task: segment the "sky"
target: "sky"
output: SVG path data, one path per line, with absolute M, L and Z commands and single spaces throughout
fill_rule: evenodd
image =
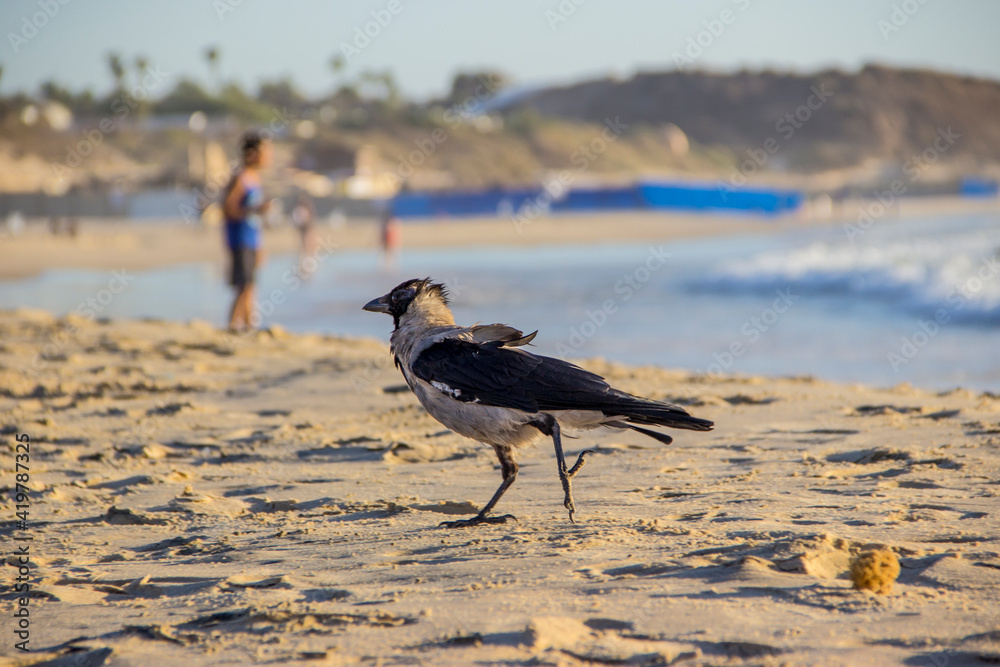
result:
M 255 90 L 260 81 L 290 76 L 308 95 L 326 94 L 365 70 L 391 70 L 405 95 L 418 100 L 445 94 L 455 73 L 488 69 L 502 71 L 524 86 L 563 84 L 603 76 L 629 77 L 638 71 L 659 71 L 682 67 L 730 71 L 742 68 L 806 72 L 832 67 L 854 70 L 869 62 L 961 73 L 1000 80 L 1000 2 L 989 0 L 573 0 L 115 0 L 0 0 L 2 93 L 36 91 L 41 83 L 50 79 L 76 90 L 90 88 L 101 95 L 113 88 L 106 55 L 114 50 L 130 64 L 141 54 L 162 73 L 167 86 L 185 76 L 207 83 L 213 81 L 204 54 L 206 46 L 218 46 L 220 75 Z M 339 79 L 328 64 L 339 53 L 349 61 Z

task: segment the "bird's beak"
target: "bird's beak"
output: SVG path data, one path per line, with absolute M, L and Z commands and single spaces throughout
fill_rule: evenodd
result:
M 389 313 L 388 299 L 389 295 L 388 294 L 372 300 L 363 307 L 363 310 L 371 312 L 382 313 Z

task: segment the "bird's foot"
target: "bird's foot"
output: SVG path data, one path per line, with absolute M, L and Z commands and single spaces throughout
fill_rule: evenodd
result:
M 585 456 L 588 454 L 594 454 L 596 450 L 584 450 L 578 456 L 577 460 L 573 466 L 567 470 L 564 464 L 560 467 L 560 478 L 564 491 L 564 506 L 568 510 L 570 523 L 574 523 L 575 506 L 572 494 L 572 487 L 571 480 L 579 471 L 585 463 Z
M 563 480 L 564 496 L 564 507 L 568 510 L 570 523 L 575 523 L 574 518 L 575 506 L 572 494 L 571 482 L 569 477 L 565 477 Z
M 461 528 L 470 527 L 482 524 L 503 524 L 510 520 L 517 521 L 516 517 L 510 514 L 496 516 L 484 516 L 480 515 L 467 519 L 451 521 L 446 521 L 439 524 L 440 528 Z

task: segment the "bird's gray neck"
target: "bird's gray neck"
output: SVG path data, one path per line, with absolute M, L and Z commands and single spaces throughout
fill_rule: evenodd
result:
M 399 317 L 396 328 L 390 337 L 391 349 L 398 361 L 408 362 L 418 343 L 425 342 L 435 333 L 460 328 L 455 325 L 454 318 L 449 308 L 437 299 L 423 298 L 418 297 L 405 313 Z

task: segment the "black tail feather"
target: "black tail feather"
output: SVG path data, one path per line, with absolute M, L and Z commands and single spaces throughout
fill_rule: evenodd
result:
M 622 421 L 611 421 L 604 424 L 612 428 L 630 429 L 636 431 L 654 439 L 666 445 L 672 444 L 673 438 L 669 435 L 641 427 Z
M 637 414 L 633 414 L 625 415 L 628 422 L 649 425 L 663 426 L 680 429 L 700 431 L 711 431 L 714 427 L 714 422 L 690 416 L 691 415 L 672 413 L 667 413 L 662 416 L 657 415 Z
M 603 407 L 604 413 L 611 417 L 619 417 L 632 424 L 663 426 L 674 428 L 699 431 L 710 431 L 714 426 L 714 422 L 694 417 L 678 406 L 633 396 L 622 392 L 612 406 Z
M 648 429 L 629 424 L 623 424 L 627 427 L 654 439 L 666 445 L 670 445 L 673 441 L 671 436 Z

